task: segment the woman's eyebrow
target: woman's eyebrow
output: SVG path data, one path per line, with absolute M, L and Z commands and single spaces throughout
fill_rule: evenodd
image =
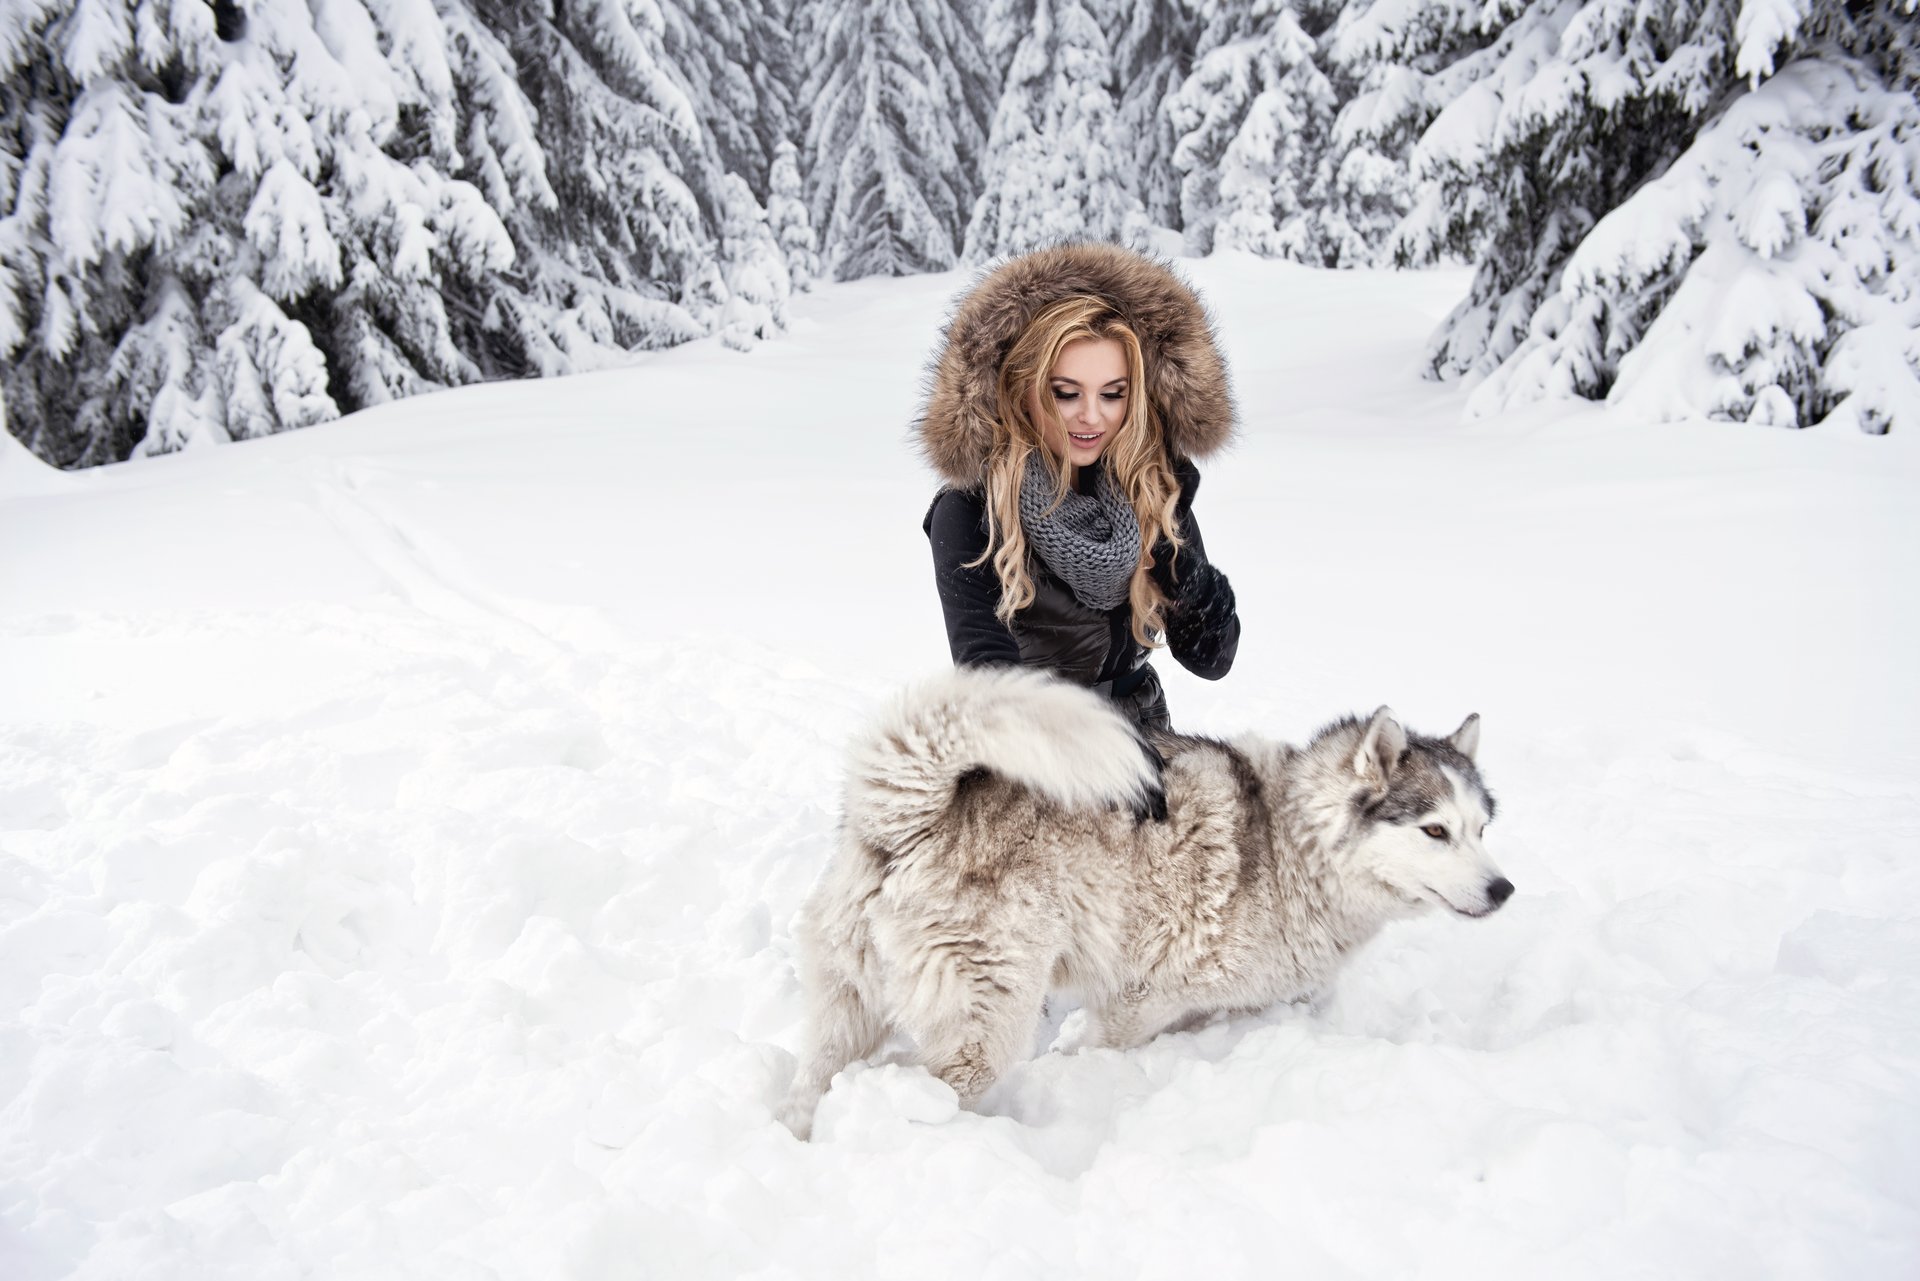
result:
M 1063 376 L 1050 376 L 1050 382 L 1066 384 L 1077 387 L 1081 386 L 1078 380 Z M 1123 376 L 1107 381 L 1102 387 L 1108 387 L 1118 384 L 1124 384 L 1129 380 Z

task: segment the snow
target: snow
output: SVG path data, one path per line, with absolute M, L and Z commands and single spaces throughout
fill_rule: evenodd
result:
M 1182 728 L 1298 739 L 1332 716 L 1388 703 L 1429 732 L 1484 713 L 1483 767 L 1502 804 L 1489 847 L 1520 893 L 1486 922 L 1426 919 L 1392 928 L 1353 959 L 1328 1004 L 1236 1016 L 1126 1052 L 1039 1052 L 972 1115 L 921 1069 L 891 1060 L 848 1072 L 823 1103 L 816 1142 L 800 1145 L 772 1120 L 800 1033 L 790 921 L 831 843 L 839 745 L 890 690 L 946 661 L 919 523 L 931 486 L 907 442 L 923 362 L 960 274 L 826 285 L 792 305 L 792 332 L 742 356 L 709 339 L 579 378 L 457 389 L 272 438 L 61 475 L 0 451 L 0 1277 L 61 1278 L 1157 1277 L 1910 1277 L 1920 1271 L 1920 735 L 1910 638 L 1920 617 L 1913 433 L 1793 432 L 1552 402 L 1463 422 L 1461 389 L 1417 379 L 1424 336 L 1467 286 L 1466 274 L 1328 273 L 1226 253 L 1183 265 L 1216 311 L 1247 429 L 1200 496 L 1209 550 L 1237 585 L 1247 634 L 1234 673 L 1206 686 L 1160 662 Z M 1076 1015 L 1056 1007 L 1035 1048 L 1074 1043 Z
M 1800 37 L 1809 16 L 1812 0 L 1744 0 L 1735 21 L 1735 36 L 1738 46 L 1735 62 L 1737 73 L 1756 83 L 1776 70 L 1775 52 L 1781 45 L 1790 45 Z

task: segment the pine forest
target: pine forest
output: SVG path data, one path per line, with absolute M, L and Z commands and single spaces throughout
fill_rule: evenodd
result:
M 8 430 L 47 462 L 72 468 L 284 431 L 453 384 L 587 371 L 703 336 L 743 351 L 784 331 L 792 296 L 819 281 L 950 271 L 1070 238 L 1119 241 L 1167 256 L 1243 252 L 1326 268 L 1470 266 L 1471 289 L 1429 340 L 1426 373 L 1470 381 L 1470 414 L 1566 396 L 1635 404 L 1653 416 L 1882 432 L 1920 427 L 1920 0 L 379 0 L 3 0 L 0 10 L 0 388 Z

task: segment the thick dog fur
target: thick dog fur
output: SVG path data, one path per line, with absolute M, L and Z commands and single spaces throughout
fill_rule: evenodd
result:
M 1089 1044 L 1126 1048 L 1209 1011 L 1258 1009 L 1312 994 L 1329 980 L 1343 957 L 1390 921 L 1436 905 L 1473 918 L 1495 911 L 1514 890 L 1483 852 L 1482 833 L 1495 808 L 1475 766 L 1477 716 L 1444 740 L 1407 734 L 1387 709 L 1327 726 L 1303 749 L 1247 737 L 1230 743 L 1173 735 L 1154 740 L 1164 758 L 1165 822 L 1135 817 L 1156 782 L 1140 739 L 1102 697 L 1031 671 L 960 669 L 907 694 L 852 748 L 839 847 L 806 905 L 799 932 L 801 974 L 810 1008 L 810 1039 L 782 1119 L 804 1138 L 818 1100 L 841 1067 L 875 1052 L 890 1029 L 909 1034 L 929 1068 L 971 1103 L 1026 1052 L 1050 988 L 1077 991 L 1092 1021 Z
M 998 417 L 998 371 L 1012 343 L 1042 309 L 1072 295 L 1089 295 L 1108 300 L 1141 338 L 1149 394 L 1174 455 L 1202 460 L 1226 444 L 1234 431 L 1235 413 L 1226 370 L 1202 302 L 1168 267 L 1144 255 L 1114 245 L 1070 242 L 1012 258 L 985 274 L 957 305 L 929 377 L 928 399 L 918 427 L 923 453 L 946 483 L 962 489 L 980 484 L 993 440 L 992 422 Z

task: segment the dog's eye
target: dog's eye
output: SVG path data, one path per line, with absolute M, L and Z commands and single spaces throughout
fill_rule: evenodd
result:
M 1437 840 L 1446 840 L 1447 832 L 1443 826 L 1436 824 L 1430 824 L 1422 828 L 1423 832 L 1431 838 Z

